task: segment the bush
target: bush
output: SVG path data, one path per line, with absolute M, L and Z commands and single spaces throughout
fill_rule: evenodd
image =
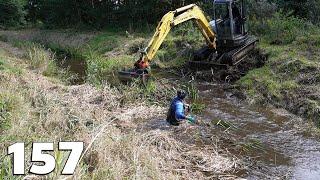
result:
M 266 35 L 267 39 L 270 43 L 279 44 L 287 44 L 293 42 L 296 38 L 297 37 L 303 35 L 304 32 L 305 24 L 301 19 L 291 16 L 285 15 L 281 13 L 276 13 L 273 17 L 273 18 L 267 21 L 267 31 L 265 35 Z
M 294 16 L 301 17 L 299 18 L 304 18 L 311 22 L 315 24 L 319 24 L 320 22 L 320 0 L 310 0 L 306 1 L 296 0 L 274 0 L 275 4 L 276 2 L 280 8 L 286 11 L 292 11 Z
M 259 34 L 258 32 L 257 34 L 259 35 L 269 43 L 272 44 L 278 44 L 276 45 L 285 44 L 289 44 L 303 37 L 308 37 L 312 34 L 314 34 L 317 30 L 314 25 L 302 19 L 297 17 L 291 16 L 291 13 L 287 14 L 285 14 L 281 12 L 278 12 L 273 15 L 273 17 L 269 19 L 265 22 L 263 30 L 260 30 Z M 259 26 L 258 24 L 255 25 Z
M 26 12 L 24 8 L 26 6 L 27 2 L 26 0 L 0 0 L 0 28 L 1 26 L 8 27 L 14 27 L 23 25 L 27 22 L 25 20 Z

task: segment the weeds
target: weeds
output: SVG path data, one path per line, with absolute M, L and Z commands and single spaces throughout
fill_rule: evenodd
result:
M 319 62 L 317 49 L 318 45 L 318 40 L 319 28 L 301 19 L 281 13 L 276 13 L 272 18 L 268 20 L 265 28 L 266 32 L 261 32 L 262 39 L 259 46 L 267 52 L 270 56 L 264 67 L 257 69 L 251 71 L 237 82 L 244 90 L 250 102 L 262 104 L 270 103 L 278 107 L 282 107 L 305 118 L 313 121 L 317 124 L 319 121 L 314 112 L 317 112 L 317 106 L 312 101 L 317 103 L 320 99 L 313 96 L 316 91 L 312 88 L 319 85 L 318 77 L 316 73 L 319 69 Z
M 213 174 L 233 171 L 239 162 L 237 158 L 229 158 L 228 155 L 222 154 L 214 147 L 196 148 L 191 147 L 173 138 L 175 134 L 165 131 L 152 131 L 142 132 L 138 131 L 136 121 L 141 120 L 149 121 L 161 117 L 165 117 L 167 104 L 176 94 L 176 84 L 170 84 L 166 79 L 157 79 L 149 82 L 143 87 L 140 82 L 134 82 L 128 85 L 109 86 L 110 80 L 115 79 L 113 73 L 120 68 L 127 65 L 131 67 L 135 59 L 129 55 L 118 55 L 111 52 L 107 54 L 101 54 L 111 49 L 96 48 L 91 44 L 92 49 L 82 53 L 87 62 L 88 67 L 87 71 L 89 82 L 98 84 L 99 88 L 86 84 L 75 86 L 66 86 L 55 81 L 50 81 L 41 75 L 46 73 L 51 74 L 57 70 L 48 70 L 49 62 L 42 61 L 46 55 L 54 61 L 57 57 L 51 54 L 41 54 L 37 50 L 47 52 L 46 48 L 30 45 L 30 58 L 35 68 L 44 67 L 44 71 L 40 74 L 35 71 L 30 71 L 22 76 L 10 75 L 5 71 L 6 78 L 1 82 L 0 86 L 22 98 L 18 109 L 22 110 L 9 129 L 5 129 L 1 137 L 0 150 L 4 151 L 9 143 L 22 141 L 28 144 L 35 141 L 69 141 L 76 140 L 85 142 L 86 147 L 90 146 L 73 177 L 77 179 L 117 179 L 121 178 L 136 179 L 180 179 L 186 178 L 201 179 L 205 177 L 203 171 L 208 171 Z M 62 163 L 65 159 L 65 155 L 56 152 L 57 164 L 57 169 L 61 168 Z M 198 92 L 194 86 L 189 88 L 193 99 L 199 99 Z M 100 127 L 107 123 L 111 123 L 99 137 L 95 138 Z M 63 178 L 56 172 L 46 178 L 59 179 Z M 97 40 L 97 44 L 104 44 L 103 40 Z M 11 177 L 7 174 L 3 173 L 4 179 Z M 4 162 L 6 167 L 10 167 L 8 162 Z M 176 41 L 169 46 L 175 46 Z M 114 121 L 110 121 L 111 116 Z
M 22 43 L 18 46 L 21 46 L 25 48 L 27 52 L 27 57 L 31 68 L 38 71 L 42 74 L 49 77 L 53 77 L 57 78 L 63 82 L 67 84 L 70 84 L 75 81 L 78 77 L 74 74 L 69 71 L 69 67 L 65 68 L 63 68 L 59 67 L 58 63 L 59 63 L 54 53 L 49 49 L 45 49 L 45 47 L 41 45 L 33 43 Z M 65 62 L 60 62 L 61 64 Z
M 17 111 L 13 111 L 17 108 L 18 108 L 18 102 L 17 97 L 7 92 L 0 92 L 0 133 L 1 135 L 1 131 L 8 129 L 11 127 L 13 113 L 17 113 Z
M 4 60 L 1 59 L 1 56 L 0 58 L 0 72 L 4 72 L 11 73 L 16 75 L 20 75 L 22 74 L 22 70 L 20 68 L 14 67 L 10 65 Z
M 11 170 L 12 165 L 10 157 L 0 157 L 0 179 L 16 179 L 11 175 L 12 173 L 12 168 Z
M 38 69 L 42 71 L 44 71 L 47 67 L 49 63 L 49 61 L 53 59 L 54 58 L 50 57 L 50 52 L 43 51 L 44 47 L 39 45 L 34 45 L 33 43 L 27 50 L 28 59 L 29 59 L 31 67 L 34 69 Z
M 230 122 L 219 119 L 215 119 L 211 121 L 211 124 L 218 126 L 219 126 L 225 129 L 225 131 L 227 131 L 231 129 L 232 130 L 237 130 L 238 128 Z

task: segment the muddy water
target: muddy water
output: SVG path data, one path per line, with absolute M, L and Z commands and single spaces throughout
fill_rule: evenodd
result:
M 227 134 L 221 141 L 221 147 L 226 148 L 232 152 L 243 157 L 247 163 L 248 169 L 237 173 L 238 176 L 250 179 L 308 179 L 312 180 L 320 179 L 320 142 L 304 135 L 293 127 L 293 122 L 298 118 L 284 111 L 271 108 L 253 108 L 246 105 L 233 98 L 232 94 L 226 92 L 218 85 L 206 83 L 200 83 L 198 86 L 203 101 L 206 105 L 206 109 L 197 117 L 206 123 L 208 123 L 216 125 L 209 130 L 205 127 L 201 128 L 202 134 L 215 134 L 218 136 L 222 131 Z
M 55 52 L 57 57 L 56 60 L 57 65 L 61 68 L 67 70 L 69 74 L 69 76 L 72 76 L 70 80 L 70 84 L 75 85 L 81 84 L 85 83 L 86 78 L 87 74 L 86 75 L 87 66 L 86 61 L 83 59 L 85 58 L 77 57 L 68 51 L 60 50 Z
M 248 179 L 286 179 L 309 180 L 320 180 L 320 141 L 312 138 L 305 133 L 300 132 L 293 125 L 302 120 L 289 113 L 284 110 L 272 108 L 259 108 L 251 107 L 235 98 L 232 93 L 228 93 L 222 88 L 221 84 L 198 83 L 198 87 L 202 101 L 206 106 L 205 110 L 200 114 L 197 117 L 200 122 L 196 125 L 200 133 L 200 141 L 180 134 L 181 130 L 171 127 L 163 120 L 158 120 L 150 121 L 143 125 L 143 131 L 150 129 L 159 129 L 165 131 L 174 131 L 176 138 L 188 144 L 200 146 L 217 144 L 221 149 L 225 149 L 244 161 L 245 168 L 237 172 L 230 172 L 237 176 Z

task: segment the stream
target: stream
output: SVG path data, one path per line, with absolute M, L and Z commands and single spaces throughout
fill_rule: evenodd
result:
M 293 127 L 294 123 L 298 118 L 283 110 L 279 110 L 270 108 L 253 108 L 246 105 L 233 98 L 231 93 L 227 93 L 218 85 L 206 83 L 197 85 L 200 91 L 200 95 L 203 99 L 206 105 L 206 110 L 198 117 L 206 121 L 212 121 L 212 119 L 219 119 L 231 123 L 235 128 L 228 130 L 234 142 L 241 144 L 246 143 L 245 146 L 248 150 L 247 155 L 250 155 L 256 162 L 249 168 L 247 172 L 243 172 L 239 175 L 248 179 L 292 179 L 315 180 L 320 179 L 320 142 L 300 132 Z
M 196 117 L 200 120 L 204 122 L 199 125 L 196 125 L 200 132 L 201 140 L 195 140 L 182 137 L 177 137 L 182 141 L 199 146 L 213 144 L 212 137 L 217 137 L 219 147 L 227 150 L 232 154 L 244 160 L 246 168 L 232 174 L 247 179 L 286 179 L 309 180 L 316 180 L 320 179 L 320 142 L 305 133 L 301 132 L 294 127 L 294 123 L 302 120 L 282 109 L 270 108 L 255 108 L 243 103 L 233 96 L 233 94 L 225 91 L 220 84 L 215 84 L 204 82 L 196 84 L 202 101 L 206 106 L 205 110 Z M 172 130 L 165 121 L 157 119 L 144 125 L 144 129 L 151 129 Z

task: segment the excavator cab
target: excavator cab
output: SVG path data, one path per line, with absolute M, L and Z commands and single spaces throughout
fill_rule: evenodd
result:
M 214 20 L 210 22 L 210 23 L 217 35 L 217 47 L 225 49 L 231 49 L 245 44 L 248 39 L 248 34 L 246 18 L 246 10 L 244 0 L 214 0 L 213 5 L 214 3 Z

